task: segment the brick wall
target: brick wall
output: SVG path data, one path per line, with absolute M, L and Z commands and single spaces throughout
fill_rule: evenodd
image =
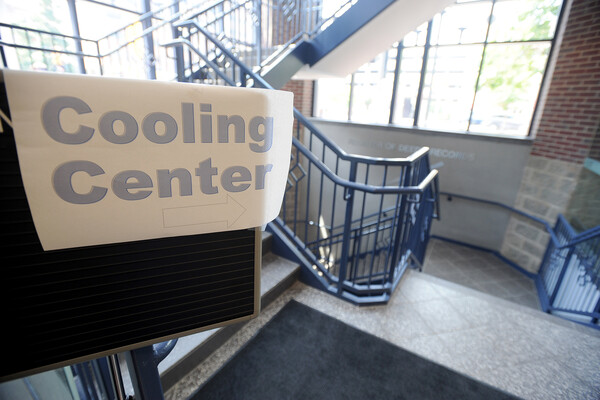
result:
M 280 89 L 283 90 L 294 92 L 294 107 L 297 109 L 306 117 L 312 116 L 313 100 L 313 81 L 305 80 L 291 80 Z M 293 219 L 295 211 L 294 208 L 294 203 L 296 196 L 296 191 L 302 194 L 303 186 L 303 181 L 300 181 L 298 187 L 295 186 L 286 191 L 285 203 L 280 215 L 287 220 Z M 296 168 L 296 163 L 304 164 L 303 157 L 296 151 L 291 150 L 294 158 L 291 162 L 290 167 L 292 170 Z M 294 135 L 298 136 L 301 141 L 303 138 L 303 132 L 297 130 L 298 125 L 296 120 L 294 120 Z M 304 218 L 304 215 L 295 215 L 300 218 Z M 304 210 L 304 207 L 299 207 L 299 210 Z M 292 177 L 291 182 L 296 182 Z M 285 210 L 285 215 L 283 215 L 283 209 Z
M 524 173 L 515 204 L 516 208 L 543 219 L 553 226 L 559 213 L 565 213 L 581 175 L 582 165 L 585 158 L 595 154 L 594 143 L 600 127 L 600 0 L 573 0 L 560 47 L 529 161 Z M 519 217 L 512 217 L 507 228 L 501 253 L 530 272 L 537 273 L 549 237 L 541 226 Z
M 600 122 L 600 0 L 573 0 L 566 27 L 558 55 L 532 152 L 532 156 L 539 156 L 573 162 L 582 163 L 587 156 Z
M 291 80 L 280 89 L 283 90 L 290 91 L 294 93 L 294 107 L 298 109 L 304 116 L 308 117 L 312 117 L 313 99 L 313 81 L 307 80 Z
M 594 140 L 591 147 L 588 157 L 600 161 L 600 126 L 599 126 Z

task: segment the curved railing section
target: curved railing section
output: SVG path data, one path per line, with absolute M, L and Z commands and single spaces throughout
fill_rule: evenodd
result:
M 552 230 L 554 234 L 548 245 L 539 271 L 538 288 L 543 310 L 580 322 L 592 325 L 599 329 L 600 311 L 600 226 L 578 234 L 573 229 L 563 216 L 559 215 L 556 223 Z
M 419 267 L 423 261 L 432 220 L 437 214 L 437 171 L 430 168 L 427 148 L 423 148 L 406 158 L 379 158 L 348 154 L 323 134 L 300 112 L 294 110 L 294 132 L 289 174 L 281 213 L 273 223 L 300 252 L 310 274 L 327 290 L 343 298 L 359 304 L 383 303 L 387 301 L 408 266 Z M 269 84 L 240 60 L 228 47 L 195 21 L 187 21 L 176 24 L 181 31 L 180 38 L 164 45 L 168 47 L 183 47 L 197 56 L 198 64 L 185 66 L 193 73 L 203 69 L 204 83 L 271 88 Z M 202 51 L 193 44 L 203 42 Z
M 600 323 L 600 226 L 578 233 L 574 230 L 564 216 L 559 214 L 554 227 L 545 220 L 499 202 L 459 194 L 444 192 L 439 192 L 443 196 L 486 204 L 504 209 L 543 227 L 550 237 L 538 273 L 534 274 L 528 272 L 498 252 L 492 251 L 496 255 L 519 269 L 535 281 L 541 306 L 544 311 L 599 329 Z

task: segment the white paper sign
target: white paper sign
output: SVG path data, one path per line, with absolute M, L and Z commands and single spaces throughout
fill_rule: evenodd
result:
M 23 181 L 38 235 L 45 250 L 241 229 L 263 225 L 277 217 L 282 201 L 289 167 L 293 117 L 293 96 L 291 92 L 150 81 L 141 81 L 62 74 L 37 73 L 3 70 Z

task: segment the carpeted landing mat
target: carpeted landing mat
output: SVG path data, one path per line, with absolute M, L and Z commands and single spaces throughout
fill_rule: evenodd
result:
M 512 396 L 406 351 L 383 340 L 354 328 L 300 303 L 291 301 L 267 324 L 222 368 L 193 395 L 190 399 L 254 399 L 258 400 L 273 399 L 345 399 L 461 399 L 517 399 Z

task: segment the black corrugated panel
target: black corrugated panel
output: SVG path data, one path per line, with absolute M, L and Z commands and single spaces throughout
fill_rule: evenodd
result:
M 4 348 L 0 374 L 3 378 L 76 359 L 166 337 L 243 317 L 251 316 L 255 311 L 255 231 L 245 230 L 44 252 L 36 234 L 20 175 L 13 134 L 5 123 L 4 132 L 0 134 L 0 247 L 2 253 L 2 302 L 4 310 L 2 343 Z M 3 84 L 0 88 L 0 108 L 8 110 Z

